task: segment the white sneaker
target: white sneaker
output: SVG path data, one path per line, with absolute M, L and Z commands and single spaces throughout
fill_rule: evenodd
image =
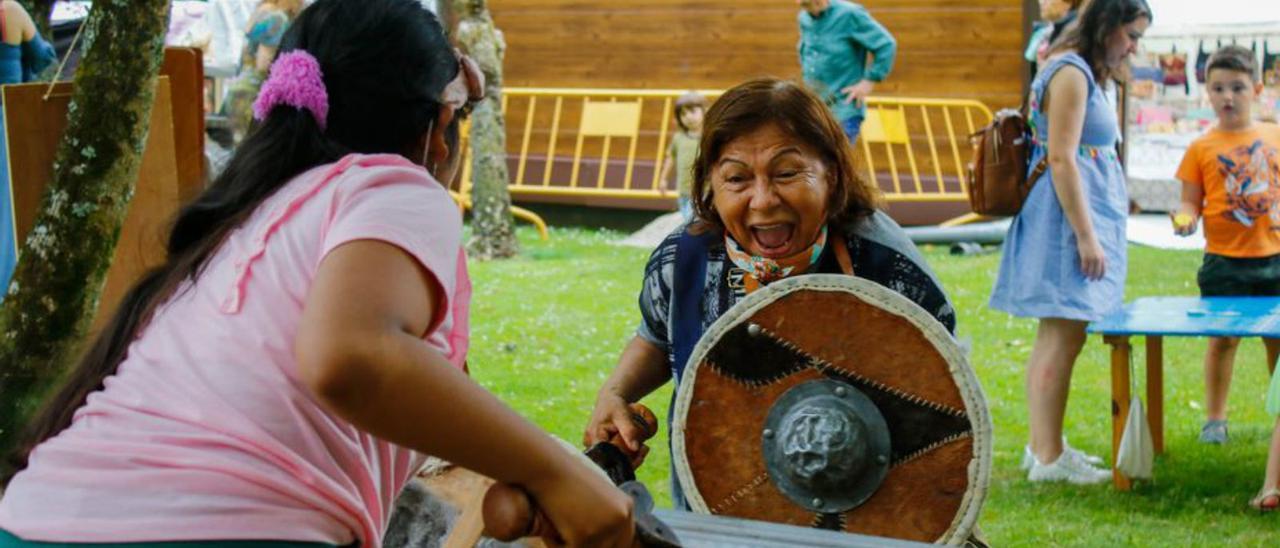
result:
M 1063 436 L 1063 451 L 1075 453 L 1086 463 L 1095 467 L 1102 467 L 1105 461 L 1102 458 L 1071 447 Z M 1024 455 L 1020 465 L 1020 469 L 1029 471 L 1035 461 L 1035 457 L 1031 449 L 1029 444 L 1024 446 Z
M 1043 464 L 1033 457 L 1033 462 L 1028 474 L 1028 480 L 1033 482 L 1064 481 L 1075 484 L 1095 484 L 1104 483 L 1111 479 L 1112 473 L 1108 470 L 1097 468 L 1084 461 L 1080 453 L 1064 451 L 1055 462 L 1048 464 Z

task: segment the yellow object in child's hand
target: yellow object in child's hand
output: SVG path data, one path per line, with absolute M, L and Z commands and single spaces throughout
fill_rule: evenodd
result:
M 1181 228 L 1187 228 L 1192 224 L 1194 220 L 1192 216 L 1184 213 L 1179 213 L 1174 218 L 1174 223 L 1176 227 Z

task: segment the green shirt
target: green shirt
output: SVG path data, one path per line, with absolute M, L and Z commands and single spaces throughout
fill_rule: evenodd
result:
M 879 82 L 887 77 L 893 66 L 897 45 L 892 35 L 861 6 L 842 0 L 831 0 L 828 8 L 816 19 L 803 9 L 798 16 L 800 35 L 798 50 L 804 81 L 812 87 L 832 110 L 838 120 L 842 121 L 863 113 L 864 109 L 845 103 L 840 90 L 864 80 Z M 867 67 L 867 53 L 874 54 L 874 63 Z
M 678 196 L 688 198 L 691 194 L 694 164 L 698 151 L 700 135 L 690 134 L 682 131 L 678 131 L 673 134 L 671 142 L 668 148 L 668 156 L 673 159 L 677 183 Z

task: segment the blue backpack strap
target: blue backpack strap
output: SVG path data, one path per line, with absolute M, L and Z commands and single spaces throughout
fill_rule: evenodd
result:
M 677 242 L 672 284 L 671 321 L 670 325 L 673 357 L 672 370 L 677 385 L 693 350 L 702 334 L 702 297 L 704 293 L 709 244 L 718 236 L 714 230 L 698 235 L 691 234 L 686 227 Z

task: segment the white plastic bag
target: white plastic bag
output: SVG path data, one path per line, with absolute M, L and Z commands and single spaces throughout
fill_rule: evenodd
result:
M 1152 437 L 1141 399 L 1135 395 L 1131 401 L 1127 420 L 1120 444 L 1116 461 L 1116 468 L 1125 476 L 1132 479 L 1150 479 L 1152 475 L 1154 453 Z

